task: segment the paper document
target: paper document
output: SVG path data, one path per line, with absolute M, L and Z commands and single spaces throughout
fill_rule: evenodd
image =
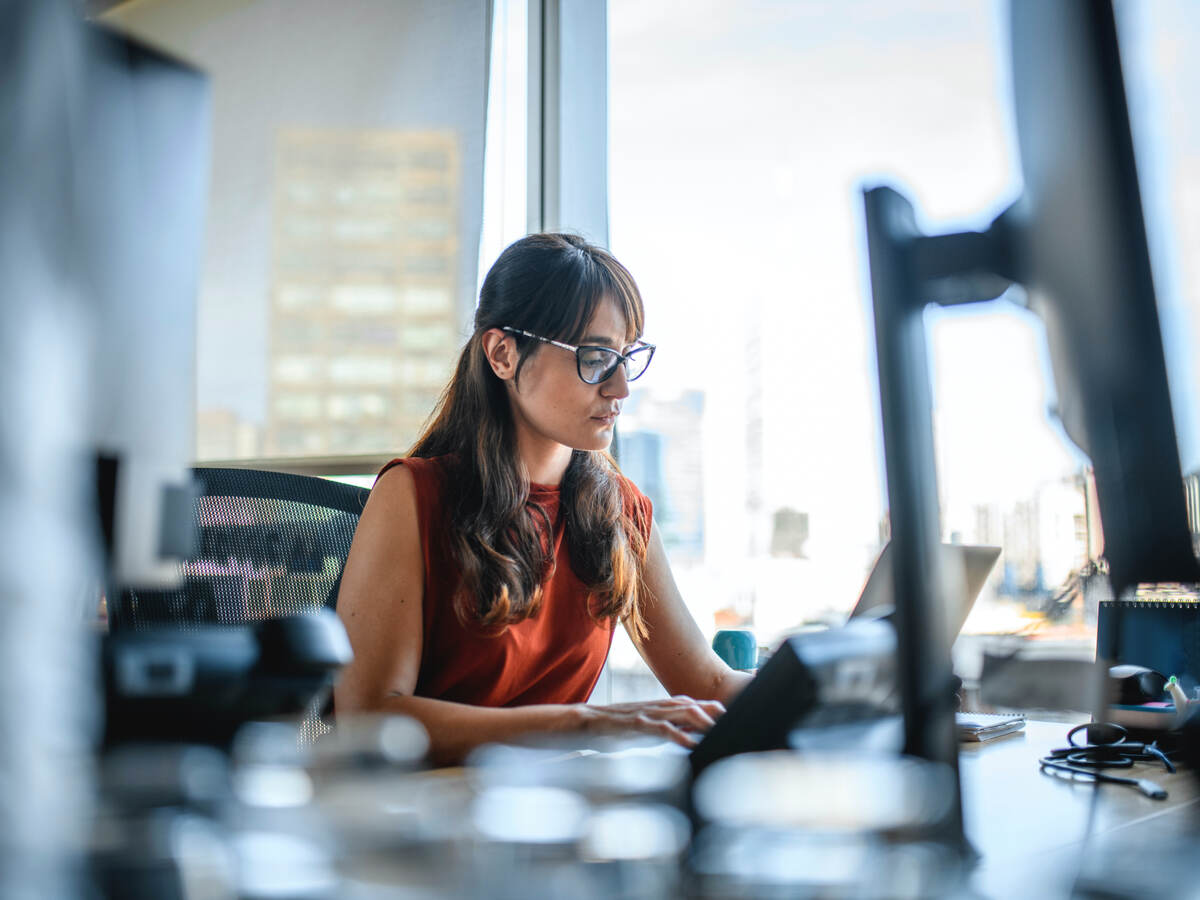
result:
M 968 713 L 959 712 L 955 714 L 960 741 L 983 741 L 1022 730 L 1025 726 L 1025 716 L 1020 714 L 1002 714 Z

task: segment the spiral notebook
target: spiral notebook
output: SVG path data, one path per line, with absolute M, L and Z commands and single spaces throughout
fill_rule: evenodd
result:
M 955 714 L 960 741 L 981 742 L 1023 730 L 1026 722 L 1025 716 L 1021 714 L 996 714 L 959 712 Z
M 1097 646 L 1099 655 L 1114 662 L 1142 665 L 1156 670 L 1166 675 L 1176 675 L 1188 690 L 1200 682 L 1200 595 L 1195 586 L 1163 585 L 1154 589 L 1140 586 L 1133 600 L 1102 600 L 1099 605 L 1097 629 Z

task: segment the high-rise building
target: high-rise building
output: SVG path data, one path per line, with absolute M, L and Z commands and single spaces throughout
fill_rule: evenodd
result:
M 745 359 L 745 449 L 746 486 L 745 509 L 749 527 L 745 551 L 751 558 L 764 556 L 775 547 L 775 513 L 768 509 L 765 472 L 765 444 L 762 310 L 760 301 L 752 300 L 746 308 Z M 805 527 L 807 538 L 807 517 Z
M 705 548 L 702 431 L 704 393 L 689 389 L 673 396 L 660 396 L 647 388 L 635 392 L 627 401 L 618 438 L 621 469 L 651 498 L 655 508 L 654 514 L 665 544 L 671 551 L 676 561 L 702 560 Z M 669 468 L 664 465 L 666 458 L 672 462 Z
M 663 454 L 663 435 L 653 431 L 632 430 L 622 432 L 619 436 L 619 461 L 623 474 L 634 482 L 653 502 L 655 518 L 660 520 L 669 515 Z
M 196 455 L 199 460 L 227 460 L 261 456 L 262 429 L 242 419 L 232 410 L 220 408 L 200 409 L 197 415 L 197 432 Z
M 463 329 L 457 312 L 459 149 L 454 134 L 432 131 L 291 130 L 277 138 L 270 317 L 269 402 L 263 451 L 268 455 L 377 453 L 403 450 L 413 441 L 449 376 Z
M 1065 583 L 1072 574 L 1081 571 L 1091 557 L 1086 492 L 1086 476 L 1069 476 L 1063 479 L 1037 485 L 1028 496 L 1007 504 L 996 502 L 977 505 L 973 508 L 973 526 L 955 533 L 954 537 L 968 543 L 997 545 L 1003 548 L 997 572 L 1003 583 L 1001 593 L 1043 593 Z

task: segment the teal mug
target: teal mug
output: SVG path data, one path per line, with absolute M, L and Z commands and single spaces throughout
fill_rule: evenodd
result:
M 715 635 L 712 642 L 712 648 L 725 663 L 735 670 L 752 670 L 756 668 L 758 652 L 754 633 L 747 629 L 721 629 Z

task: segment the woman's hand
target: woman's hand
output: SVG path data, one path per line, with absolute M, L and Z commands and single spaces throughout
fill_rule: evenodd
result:
M 698 742 L 697 736 L 708 731 L 718 717 L 724 713 L 725 707 L 719 701 L 698 701 L 686 696 L 677 696 L 666 699 L 601 706 L 582 706 L 584 731 L 595 733 L 634 732 L 653 735 L 689 748 L 694 747 Z

